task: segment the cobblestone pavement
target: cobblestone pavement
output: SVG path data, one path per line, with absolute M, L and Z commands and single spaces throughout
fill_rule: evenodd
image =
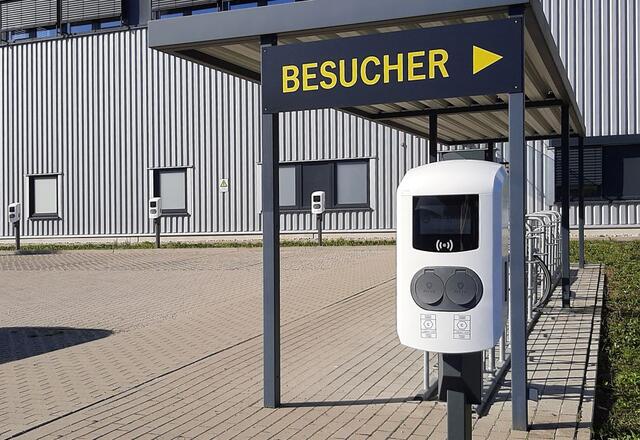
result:
M 22 432 L 22 438 L 445 438 L 446 406 L 433 402 L 416 403 L 407 400 L 420 389 L 422 360 L 420 354 L 399 345 L 395 332 L 394 247 L 367 247 L 359 248 L 284 248 L 282 259 L 282 376 L 284 409 L 262 409 L 261 256 L 260 249 L 224 249 L 99 252 L 75 252 L 37 256 L 0 256 L 2 275 L 0 306 L 4 326 L 0 330 L 0 435 L 3 439 Z M 560 312 L 554 305 L 531 336 L 532 360 L 530 367 L 533 385 L 541 388 L 542 400 L 531 404 L 532 438 L 559 438 L 576 426 L 576 414 L 588 415 L 594 398 L 588 386 L 582 388 L 582 378 L 596 371 L 587 349 L 594 344 L 588 325 L 594 323 L 598 267 L 581 272 L 575 312 Z M 476 433 L 482 438 L 508 438 L 522 435 L 509 432 L 508 378 L 487 416 L 476 421 Z M 569 366 L 558 370 L 555 358 Z M 565 413 L 573 411 L 573 423 Z

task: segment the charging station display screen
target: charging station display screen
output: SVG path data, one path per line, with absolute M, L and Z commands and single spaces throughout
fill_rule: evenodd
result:
M 443 195 L 441 196 L 417 196 L 413 198 L 413 247 L 418 250 L 433 252 L 459 252 L 477 249 L 479 242 L 479 195 Z

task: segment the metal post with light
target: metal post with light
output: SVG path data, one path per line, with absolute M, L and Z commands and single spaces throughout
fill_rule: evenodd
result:
M 149 199 L 148 214 L 154 225 L 155 241 L 156 248 L 161 248 L 160 233 L 161 228 L 160 221 L 162 213 L 162 200 L 158 196 L 153 198 Z
M 325 203 L 326 195 L 324 191 L 317 191 L 312 193 L 311 198 L 311 210 L 312 214 L 316 216 L 316 224 L 318 236 L 318 242 L 319 246 L 322 246 L 323 217 L 325 210 Z
M 19 251 L 21 247 L 20 242 L 20 231 L 21 209 L 21 203 L 17 202 L 8 205 L 8 222 L 14 226 L 15 240 L 15 246 L 17 251 Z

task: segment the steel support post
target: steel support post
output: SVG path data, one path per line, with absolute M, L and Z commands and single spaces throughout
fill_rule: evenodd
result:
M 527 358 L 526 351 L 527 335 L 525 269 L 525 188 L 526 178 L 524 117 L 525 119 L 525 98 L 524 93 L 514 93 L 509 95 L 509 132 L 510 166 L 509 182 L 510 188 L 510 261 L 511 265 L 510 274 L 510 315 L 512 378 L 512 426 L 514 430 L 528 431 L 527 380 Z
M 437 150 L 438 152 L 438 115 L 434 113 L 429 115 L 429 163 L 434 163 L 438 161 Z M 424 369 L 423 373 L 425 385 L 424 384 L 423 400 L 427 400 L 430 398 L 429 393 L 429 383 L 428 385 L 430 371 L 429 360 L 429 352 L 424 351 L 423 354 L 424 362 L 423 369 Z
M 160 218 L 156 218 L 154 220 L 155 241 L 155 245 L 158 250 L 161 246 L 161 222 Z
M 488 161 L 493 162 L 495 157 L 495 143 L 490 141 L 487 145 L 487 149 L 485 151 L 485 161 Z
M 430 114 L 429 117 L 429 163 L 437 162 L 438 138 L 438 114 Z
M 322 243 L 323 221 L 323 215 L 321 214 L 317 214 L 316 217 L 316 222 L 318 237 L 318 245 L 322 247 Z
M 569 150 L 570 146 L 569 119 L 569 106 L 564 104 L 561 108 L 561 163 L 562 184 L 561 195 L 561 240 L 562 288 L 562 307 L 570 307 L 570 271 L 569 252 L 570 230 L 569 212 L 570 208 L 570 157 Z
M 467 400 L 465 393 L 461 391 L 449 390 L 447 392 L 447 436 L 448 440 L 472 440 L 472 424 L 471 405 Z
M 578 174 L 579 196 L 578 216 L 579 238 L 579 266 L 582 270 L 585 265 L 585 236 L 584 232 L 585 220 L 584 191 L 584 139 L 581 135 L 579 139 L 578 149 L 579 147 L 578 156 L 579 167 Z
M 440 354 L 439 384 L 438 395 L 440 401 L 447 399 L 447 439 L 452 440 L 472 440 L 472 427 L 471 404 L 480 404 L 482 400 L 483 366 L 483 352 L 478 352 L 457 354 Z
M 430 371 L 429 352 L 425 351 L 423 353 L 423 385 L 425 396 L 425 398 L 430 385 Z
M 264 406 L 268 408 L 276 408 L 280 406 L 281 400 L 280 367 L 280 248 L 279 237 L 280 233 L 279 216 L 279 114 L 269 114 L 262 112 L 262 213 L 263 247 L 263 327 L 264 337 L 263 347 L 264 353 Z M 277 45 L 277 36 L 273 35 L 261 37 L 261 47 L 264 54 L 265 47 Z
M 21 247 L 20 240 L 21 239 L 20 232 L 20 223 L 18 222 L 14 224 L 15 240 L 16 251 L 20 251 Z

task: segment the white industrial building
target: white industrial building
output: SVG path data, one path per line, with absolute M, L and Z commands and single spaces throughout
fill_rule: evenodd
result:
M 188 236 L 260 234 L 261 226 L 260 92 L 258 84 L 147 48 L 147 18 L 164 19 L 193 14 L 222 14 L 239 7 L 278 7 L 279 1 L 136 0 L 16 0 L 0 3 L 0 145 L 0 211 L 5 220 L 8 203 L 21 202 L 23 209 L 23 237 L 75 239 L 101 237 L 139 237 L 153 234 L 153 225 L 146 215 L 147 199 L 160 195 L 163 200 L 163 233 Z M 586 228 L 640 228 L 640 0 L 544 0 L 543 6 L 587 126 L 585 178 Z M 281 223 L 283 231 L 294 233 L 312 231 L 315 226 L 309 210 L 309 194 L 317 189 L 327 192 L 326 231 L 357 233 L 378 233 L 395 231 L 395 189 L 407 170 L 429 161 L 428 140 L 392 126 L 334 110 L 290 112 L 281 117 Z M 528 144 L 528 210 L 537 211 L 555 206 L 560 180 L 552 141 L 535 141 Z M 488 144 L 449 145 L 441 144 L 441 158 L 474 157 L 509 162 L 508 146 L 496 142 L 494 154 L 487 154 Z M 439 126 L 440 133 L 455 132 L 457 123 L 491 129 L 471 114 Z M 0 237 L 11 239 L 13 232 L 10 223 L 0 222 Z M 576 173 L 570 183 L 577 189 Z

